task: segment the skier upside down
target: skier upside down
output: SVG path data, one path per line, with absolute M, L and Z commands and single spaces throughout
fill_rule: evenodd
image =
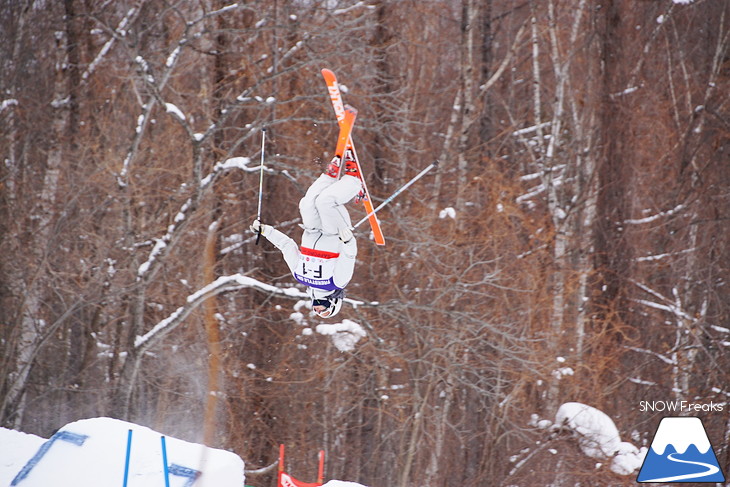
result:
M 334 157 L 324 173 L 311 185 L 299 204 L 304 230 L 300 246 L 283 233 L 260 221 L 261 186 L 259 190 L 259 211 L 257 219 L 251 226 L 251 230 L 265 237 L 280 250 L 294 277 L 301 283 L 307 286 L 312 302 L 312 309 L 319 316 L 325 318 L 334 316 L 340 311 L 345 297 L 344 289 L 352 278 L 357 254 L 357 245 L 353 235 L 350 217 L 345 205 L 355 197 L 364 204 L 376 244 L 384 245 L 385 241 L 366 186 L 361 174 L 351 135 L 358 110 L 343 103 L 336 77 L 330 69 L 321 69 L 322 74 L 326 82 L 339 127 L 339 135 Z M 263 164 L 263 142 L 262 138 L 262 168 Z
M 354 226 L 369 220 L 374 242 L 378 245 L 385 245 L 385 240 L 375 213 L 432 169 L 438 165 L 438 161 L 433 162 L 374 209 L 367 187 L 361 173 L 361 169 L 351 137 L 352 130 L 358 111 L 343 102 L 337 80 L 332 70 L 322 68 L 321 72 L 325 80 L 340 130 L 335 155 L 325 172 L 311 185 L 299 204 L 304 229 L 300 246 L 291 238 L 269 225 L 263 224 L 260 219 L 261 212 L 262 178 L 259 183 L 259 207 L 258 216 L 251 226 L 253 232 L 264 236 L 280 250 L 295 279 L 307 286 L 312 302 L 312 310 L 322 318 L 334 317 L 340 310 L 344 300 L 344 289 L 352 278 L 357 254 L 357 245 L 353 235 L 350 217 L 345 205 L 354 198 L 363 203 L 367 216 Z M 262 137 L 261 164 L 263 178 L 264 146 Z
M 251 226 L 251 230 L 262 235 L 280 250 L 289 268 L 296 280 L 307 286 L 312 302 L 312 309 L 319 317 L 326 318 L 335 316 L 341 309 L 345 294 L 344 289 L 350 281 L 353 275 L 357 253 L 357 244 L 351 228 L 351 219 L 345 205 L 362 192 L 362 184 L 357 163 L 346 159 L 343 176 L 338 180 L 339 160 L 333 160 L 326 172 L 313 182 L 299 203 L 299 207 L 304 229 L 299 247 L 292 238 L 269 225 L 263 224 L 257 218 Z

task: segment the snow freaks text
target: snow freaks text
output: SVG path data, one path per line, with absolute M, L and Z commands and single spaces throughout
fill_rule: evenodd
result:
M 680 413 L 703 412 L 723 412 L 725 403 L 715 403 L 712 401 L 709 403 L 696 403 L 682 400 L 670 401 L 663 400 L 659 401 L 640 401 L 638 409 L 642 412 L 676 412 Z

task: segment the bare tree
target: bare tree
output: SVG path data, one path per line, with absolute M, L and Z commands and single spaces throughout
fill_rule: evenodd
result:
M 0 249 L 9 257 L 0 263 L 1 423 L 44 435 L 81 416 L 112 415 L 238 452 L 263 483 L 272 479 L 278 443 L 287 443 L 291 468 L 305 479 L 318 448 L 328 450 L 328 476 L 374 485 L 534 485 L 536 468 L 554 483 L 581 483 L 586 472 L 611 486 L 634 482 L 586 459 L 566 431 L 536 429 L 533 415 L 549 419 L 564 401 L 585 401 L 614 417 L 621 432 L 646 443 L 655 419 L 636 410 L 638 400 L 706 398 L 718 402 L 727 399 L 727 252 L 728 3 L 716 0 L 688 4 L 612 2 L 599 9 L 584 0 L 529 2 L 319 0 L 304 2 L 121 2 L 68 0 L 51 6 L 31 1 L 2 9 L 0 136 Z M 342 352 L 325 332 L 276 249 L 246 231 L 256 214 L 261 128 L 267 127 L 263 219 L 297 238 L 299 197 L 331 156 L 338 128 L 319 72 L 325 66 L 337 72 L 347 101 L 360 110 L 354 134 L 375 202 L 438 157 L 442 165 L 381 212 L 387 247 L 371 245 L 367 232 L 359 232 L 359 262 L 341 318 L 361 325 L 355 347 Z M 725 449 L 730 430 L 724 416 L 706 414 L 714 443 Z

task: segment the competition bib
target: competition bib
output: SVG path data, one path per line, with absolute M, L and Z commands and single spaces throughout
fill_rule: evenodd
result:
M 298 281 L 307 286 L 330 291 L 338 289 L 333 280 L 335 266 L 339 253 L 318 250 L 301 247 L 300 252 L 299 262 L 296 270 L 293 274 Z

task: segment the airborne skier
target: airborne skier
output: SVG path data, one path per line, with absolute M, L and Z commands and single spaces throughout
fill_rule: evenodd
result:
M 304 230 L 300 247 L 289 237 L 272 227 L 261 222 L 261 191 L 263 179 L 259 182 L 259 206 L 257 218 L 250 227 L 253 232 L 264 236 L 281 251 L 294 277 L 309 288 L 313 311 L 320 317 L 327 318 L 336 315 L 341 309 L 344 299 L 344 288 L 352 278 L 357 254 L 357 246 L 352 231 L 353 227 L 345 204 L 354 198 L 363 203 L 367 216 L 357 223 L 355 227 L 366 221 L 370 223 L 374 242 L 378 245 L 385 245 L 383 233 L 375 213 L 431 170 L 438 165 L 438 161 L 433 162 L 374 209 L 367 187 L 361 173 L 361 169 L 351 136 L 352 129 L 357 113 L 355 109 L 343 103 L 337 79 L 331 70 L 322 68 L 321 72 L 325 80 L 340 130 L 335 155 L 325 172 L 311 185 L 299 204 Z M 262 137 L 262 152 L 261 177 L 263 177 L 263 166 L 264 150 Z
M 314 181 L 298 204 L 304 229 L 299 247 L 294 240 L 270 225 L 266 225 L 257 219 L 251 226 L 251 230 L 262 235 L 280 250 L 295 279 L 309 288 L 313 311 L 322 318 L 332 317 L 340 311 L 344 298 L 344 289 L 353 276 L 357 252 L 356 241 L 351 229 L 351 220 L 345 204 L 360 194 L 362 186 L 358 164 L 346 150 L 356 113 L 351 107 L 347 107 L 347 120 L 340 128 L 340 135 L 335 155 L 324 174 Z M 339 176 L 344 158 L 344 175 Z

